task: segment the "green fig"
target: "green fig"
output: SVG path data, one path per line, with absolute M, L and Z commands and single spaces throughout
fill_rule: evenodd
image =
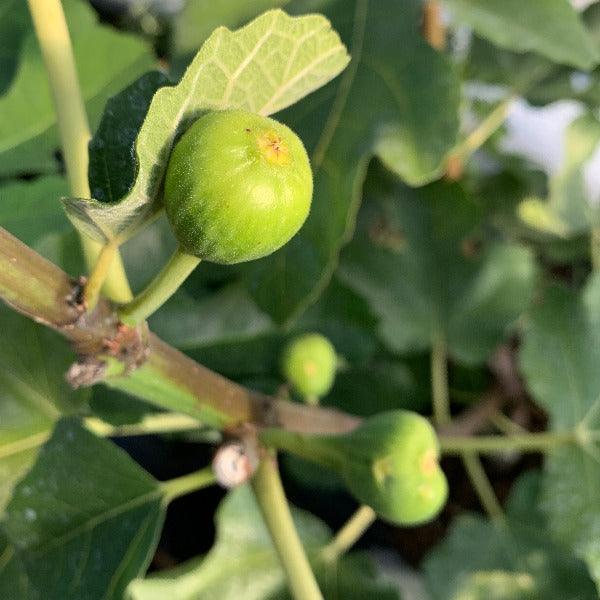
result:
M 372 507 L 382 519 L 401 525 L 416 525 L 433 519 L 443 507 L 448 493 L 447 481 L 439 464 L 439 445 L 434 429 L 426 419 L 415 413 L 399 410 L 379 414 L 367 419 L 355 430 L 343 435 L 320 435 L 295 433 L 277 429 L 264 430 L 259 436 L 265 445 L 287 451 L 332 469 L 341 475 L 351 493 L 362 503 Z
M 313 186 L 312 175 L 308 157 L 302 142 L 292 130 L 273 119 L 240 110 L 209 112 L 198 119 L 184 134 L 174 147 L 169 160 L 164 187 L 164 204 L 170 224 L 183 252 L 208 261 L 223 264 L 232 264 L 260 258 L 270 254 L 288 242 L 302 226 L 310 210 Z
M 282 362 L 282 371 L 285 378 L 294 390 L 303 397 L 306 401 L 315 403 L 329 392 L 334 382 L 338 362 L 335 349 L 329 340 L 321 334 L 315 333 L 310 333 L 299 336 L 291 341 L 284 350 Z

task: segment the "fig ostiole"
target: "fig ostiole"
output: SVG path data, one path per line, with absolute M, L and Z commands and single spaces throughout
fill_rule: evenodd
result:
M 302 142 L 292 130 L 273 119 L 240 110 L 227 110 L 206 113 L 193 123 L 176 144 L 169 159 L 164 184 L 164 205 L 168 219 L 179 246 L 169 263 L 143 292 L 119 311 L 120 319 L 127 324 L 135 324 L 144 320 L 175 292 L 201 260 L 223 264 L 232 264 L 254 260 L 269 255 L 283 246 L 296 234 L 308 216 L 312 199 L 313 183 L 309 159 Z
M 295 338 L 286 345 L 283 353 L 281 366 L 283 375 L 290 386 L 297 393 L 309 404 L 318 404 L 320 398 L 328 394 L 334 383 L 338 362 L 337 355 L 334 347 L 326 337 L 317 333 L 307 333 Z
M 367 419 L 354 431 L 341 435 L 300 434 L 278 429 L 268 429 L 260 433 L 261 442 L 276 449 L 286 451 L 322 465 L 340 474 L 352 494 L 362 503 L 372 507 L 382 519 L 401 525 L 416 525 L 433 519 L 443 507 L 448 493 L 447 481 L 439 464 L 439 444 L 434 430 L 428 421 L 419 415 L 408 411 L 398 410 L 382 413 Z

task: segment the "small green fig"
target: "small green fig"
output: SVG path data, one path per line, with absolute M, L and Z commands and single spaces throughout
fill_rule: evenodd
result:
M 326 395 L 330 390 L 334 381 L 338 362 L 335 349 L 329 340 L 321 334 L 315 333 L 308 333 L 295 338 L 284 348 L 282 363 L 282 371 L 285 378 L 296 392 L 308 401 L 313 402 Z
M 434 430 L 427 420 L 416 413 L 399 410 L 379 414 L 367 419 L 355 431 L 342 435 L 317 435 L 299 434 L 277 429 L 266 430 L 260 434 L 261 441 L 266 445 L 290 452 L 330 468 L 341 475 L 352 494 L 361 502 L 372 507 L 381 518 L 400 525 L 415 525 L 433 519 L 444 505 L 448 492 L 447 481 L 439 465 L 439 444 Z
M 208 261 L 223 264 L 231 264 L 253 260 L 270 254 L 285 244 L 295 235 L 306 219 L 310 209 L 313 187 L 312 174 L 307 154 L 301 140 L 290 128 L 272 119 L 240 110 L 209 112 L 201 117 L 185 132 L 172 151 L 167 170 L 164 191 L 164 202 L 167 215 L 182 251 Z

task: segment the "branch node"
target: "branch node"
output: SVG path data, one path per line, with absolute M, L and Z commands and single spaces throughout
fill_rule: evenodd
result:
M 84 297 L 84 291 L 87 279 L 83 274 L 76 279 L 72 279 L 71 282 L 72 287 L 70 292 L 65 299 L 68 306 L 77 310 L 77 312 L 81 314 L 86 311 L 86 305 Z
M 70 384 L 72 388 L 77 389 L 81 387 L 88 387 L 93 385 L 102 381 L 107 370 L 107 366 L 105 362 L 95 358 L 88 357 L 74 363 L 70 367 L 65 376 L 66 380 Z

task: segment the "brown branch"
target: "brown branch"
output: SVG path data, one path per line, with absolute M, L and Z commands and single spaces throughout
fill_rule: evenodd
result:
M 145 327 L 129 329 L 116 318 L 115 306 L 104 299 L 91 314 L 85 313 L 80 298 L 81 282 L 72 280 L 61 270 L 0 227 L 0 298 L 20 313 L 59 332 L 71 342 L 80 359 L 69 372 L 69 380 L 76 385 L 88 385 L 101 382 L 142 398 L 160 407 L 192 415 L 213 426 L 229 428 L 248 422 L 260 426 L 277 426 L 300 432 L 342 433 L 355 428 L 360 422 L 359 418 L 335 410 L 301 405 L 249 390 L 205 368 L 147 331 Z

